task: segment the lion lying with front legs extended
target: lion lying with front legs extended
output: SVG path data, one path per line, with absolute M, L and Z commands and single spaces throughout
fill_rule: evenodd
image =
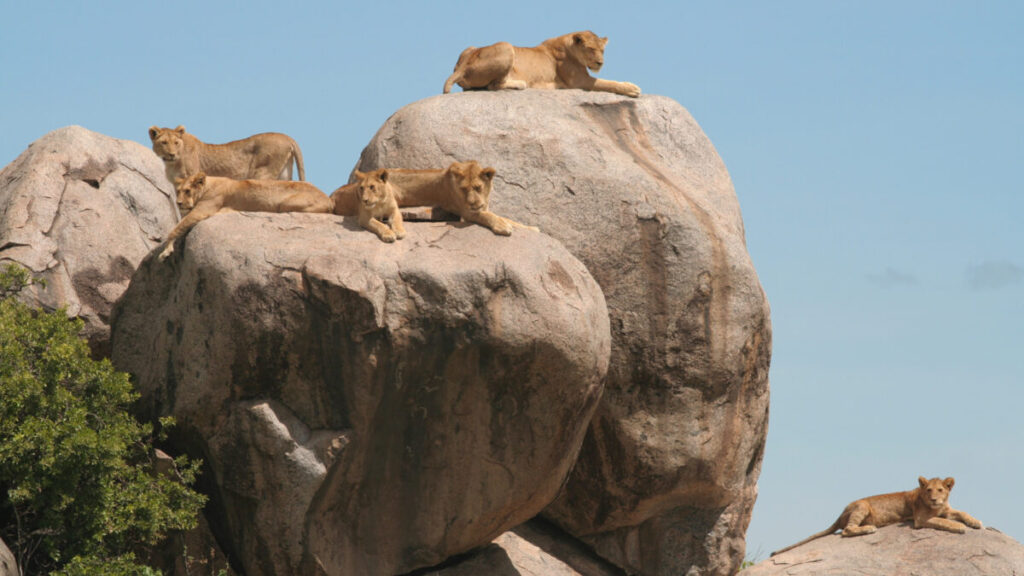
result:
M 149 129 L 153 151 L 164 161 L 167 178 L 173 184 L 180 178 L 186 179 L 201 171 L 208 175 L 238 179 L 291 180 L 293 159 L 297 168 L 300 182 L 305 180 L 303 160 L 300 148 L 294 140 L 285 134 L 275 133 L 263 133 L 223 144 L 207 144 L 185 131 L 183 125 L 173 129 L 154 126 Z
M 841 528 L 843 536 L 856 536 L 874 533 L 878 527 L 912 519 L 916 528 L 928 527 L 958 533 L 966 533 L 966 526 L 977 529 L 982 528 L 982 523 L 968 514 L 951 508 L 948 503 L 949 492 L 956 481 L 951 477 L 944 479 L 919 477 L 919 487 L 914 490 L 873 496 L 855 501 L 848 505 L 836 521 L 828 528 L 797 543 L 774 552 L 770 556 L 785 552 L 819 538 L 832 534 Z
M 513 227 L 537 229 L 497 215 L 488 209 L 495 169 L 482 167 L 475 161 L 452 163 L 447 169 L 420 170 L 398 169 L 381 169 L 365 173 L 356 171 L 356 182 L 339 188 L 332 194 L 335 215 L 360 215 L 360 224 L 374 232 L 385 241 L 391 241 L 378 225 L 384 226 L 377 218 L 390 214 L 394 227 L 396 207 L 437 206 L 459 216 L 464 220 L 482 225 L 501 235 L 510 235 Z M 358 199 L 369 194 L 372 186 L 374 201 L 368 206 Z M 395 228 L 396 238 L 401 222 L 400 213 L 398 217 L 399 226 Z
M 637 98 L 642 91 L 635 84 L 601 79 L 590 76 L 587 69 L 598 72 L 602 66 L 607 38 L 600 38 L 590 31 L 582 31 L 549 39 L 535 47 L 519 47 L 503 42 L 480 48 L 470 47 L 461 53 L 453 73 L 445 82 L 443 93 L 448 94 L 455 83 L 465 90 L 480 89 L 494 90 L 535 88 L 548 89 L 565 89 L 570 88 L 609 92 Z
M 176 239 L 184 235 L 199 222 L 219 213 L 233 211 L 332 213 L 333 203 L 323 192 L 308 182 L 267 180 L 239 180 L 209 176 L 200 171 L 187 179 L 179 179 L 176 184 L 178 206 L 189 213 L 168 233 L 166 246 L 159 256 L 159 260 L 164 260 L 173 252 Z

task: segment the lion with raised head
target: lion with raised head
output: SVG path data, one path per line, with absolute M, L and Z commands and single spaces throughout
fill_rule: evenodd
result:
M 483 225 L 499 235 L 510 235 L 513 227 L 537 230 L 534 226 L 527 226 L 495 214 L 489 210 L 489 201 L 496 172 L 494 168 L 482 167 L 475 161 L 453 163 L 444 169 L 413 170 L 409 169 L 381 169 L 365 173 L 355 171 L 356 182 L 339 188 L 332 194 L 335 215 L 358 215 L 363 208 L 359 199 L 360 190 L 373 186 L 388 196 L 399 207 L 426 206 L 436 206 L 459 216 L 465 221 Z
M 614 81 L 591 77 L 588 70 L 598 73 L 604 62 L 604 50 L 608 39 L 599 37 L 590 31 L 582 31 L 549 39 L 535 47 L 516 47 L 505 41 L 481 48 L 471 47 L 462 52 L 452 74 L 445 82 L 443 93 L 449 93 L 453 85 L 457 84 L 465 90 L 483 89 L 490 90 L 535 88 L 546 89 L 577 89 L 610 92 L 631 97 L 639 97 L 641 89 L 633 83 Z
M 149 130 L 153 151 L 165 162 L 165 172 L 169 182 L 174 183 L 179 179 L 186 179 L 201 171 L 210 176 L 238 179 L 279 180 L 291 180 L 293 161 L 297 169 L 300 182 L 305 180 L 303 158 L 298 144 L 289 136 L 279 133 L 263 133 L 223 144 L 207 144 L 185 131 L 184 125 L 173 129 L 152 126 Z
M 200 222 L 216 214 L 231 211 L 265 212 L 282 213 L 287 212 L 332 213 L 333 203 L 323 192 L 308 182 L 275 180 L 238 180 L 221 177 L 208 176 L 201 171 L 186 179 L 180 179 L 176 182 L 177 202 L 182 212 L 188 212 L 167 236 L 167 243 L 158 260 L 164 260 L 173 253 L 175 241 Z
M 915 528 L 932 528 L 957 533 L 965 533 L 968 526 L 975 529 L 982 529 L 982 523 L 968 514 L 951 508 L 948 503 L 949 494 L 956 481 L 952 477 L 927 479 L 922 476 L 919 480 L 919 486 L 913 490 L 873 496 L 851 502 L 830 527 L 799 542 L 774 552 L 770 556 L 785 552 L 819 538 L 832 534 L 841 529 L 844 537 L 856 536 L 874 533 L 880 527 L 912 519 Z
M 360 226 L 376 234 L 383 242 L 392 242 L 405 236 L 405 231 L 395 189 L 388 185 L 389 173 L 386 169 L 369 174 L 355 171 L 356 182 L 355 188 L 358 199 L 358 219 Z M 386 218 L 390 221 L 390 227 L 381 221 Z

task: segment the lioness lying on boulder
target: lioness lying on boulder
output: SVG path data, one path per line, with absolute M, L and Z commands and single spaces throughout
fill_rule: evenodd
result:
M 550 39 L 535 47 L 519 47 L 503 42 L 480 48 L 470 47 L 461 53 L 453 73 L 445 82 L 443 93 L 448 94 L 455 83 L 465 90 L 480 89 L 494 90 L 535 88 L 548 89 L 560 89 L 573 88 L 586 90 L 610 92 L 637 98 L 641 92 L 639 87 L 631 83 L 606 80 L 590 76 L 587 69 L 598 72 L 602 66 L 607 38 L 600 38 L 590 31 L 582 31 Z
M 828 528 L 797 543 L 774 552 L 770 556 L 785 552 L 819 538 L 832 534 L 841 529 L 843 536 L 856 536 L 874 533 L 878 527 L 912 519 L 916 528 L 932 528 L 958 533 L 966 533 L 966 526 L 977 529 L 982 528 L 982 523 L 968 514 L 951 508 L 948 503 L 949 492 L 956 481 L 951 477 L 944 479 L 919 477 L 919 487 L 909 491 L 878 495 L 854 501 L 847 506 L 837 520 Z
M 207 144 L 185 131 L 184 125 L 173 129 L 154 126 L 149 129 L 153 151 L 164 161 L 167 178 L 173 184 L 180 178 L 186 179 L 201 171 L 208 175 L 238 179 L 291 180 L 293 159 L 298 170 L 299 181 L 305 180 L 301 150 L 295 141 L 287 135 L 278 133 L 263 133 L 223 144 Z
M 339 188 L 332 195 L 335 215 L 360 215 L 360 224 L 366 218 L 368 223 L 383 214 L 365 206 L 360 200 L 361 190 L 377 189 L 373 206 L 389 206 L 392 199 L 396 206 L 437 206 L 460 217 L 464 220 L 482 225 L 501 235 L 510 235 L 513 227 L 538 230 L 495 214 L 488 209 L 494 176 L 496 172 L 494 168 L 483 168 L 475 161 L 453 163 L 446 169 L 419 170 L 399 169 L 381 169 L 365 173 L 356 171 L 357 182 Z M 371 224 L 363 226 L 380 234 L 379 228 Z M 391 214 L 397 211 L 389 209 Z M 389 241 L 382 235 L 382 240 Z
M 159 256 L 159 260 L 165 260 L 174 250 L 175 240 L 184 235 L 196 224 L 218 213 L 232 211 L 332 213 L 333 203 L 321 190 L 306 182 L 266 180 L 236 180 L 227 178 L 208 176 L 201 171 L 187 179 L 179 179 L 176 184 L 178 205 L 182 211 L 189 213 L 168 233 L 166 246 Z

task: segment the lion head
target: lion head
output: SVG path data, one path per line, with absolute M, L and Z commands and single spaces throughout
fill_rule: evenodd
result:
M 355 170 L 357 196 L 361 205 L 369 209 L 378 205 L 386 200 L 389 174 L 386 169 L 381 169 L 365 173 Z
M 176 179 L 175 186 L 177 193 L 177 204 L 182 211 L 188 211 L 192 210 L 205 189 L 206 183 L 206 174 L 203 172 L 197 172 L 190 177 Z
M 448 176 L 451 180 L 455 193 L 459 195 L 459 200 L 471 211 L 478 212 L 487 210 L 494 176 L 496 172 L 494 168 L 483 168 L 475 161 L 468 162 L 455 162 L 448 167 Z
M 604 50 L 608 40 L 607 37 L 599 37 L 591 31 L 573 33 L 569 48 L 569 52 L 574 59 L 595 73 L 599 72 L 603 65 L 604 57 Z
M 149 135 L 151 139 L 153 151 L 162 159 L 166 161 L 176 161 L 180 156 L 184 148 L 184 139 L 185 127 L 180 125 L 173 129 L 154 126 L 149 128 Z
M 949 493 L 955 482 L 954 478 L 950 477 L 943 479 L 937 478 L 927 479 L 923 477 L 919 477 L 920 493 L 920 499 L 929 507 L 933 509 L 940 509 L 946 506 L 948 501 Z

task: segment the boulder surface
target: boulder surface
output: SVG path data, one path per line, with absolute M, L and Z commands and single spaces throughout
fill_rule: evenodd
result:
M 0 541 L 0 576 L 20 576 L 20 570 L 19 570 L 14 556 L 1 538 Z
M 47 282 L 45 286 L 35 285 L 20 294 L 28 303 L 51 310 L 65 305 L 68 315 L 81 318 L 85 323 L 83 333 L 97 357 L 109 354 L 109 316 L 113 304 L 123 292 L 138 263 L 177 222 L 172 185 L 165 180 L 163 163 L 151 150 L 135 142 L 115 139 L 72 125 L 52 132 L 30 145 L 17 159 L 0 171 L 0 264 L 16 261 Z
M 582 264 L 550 237 L 533 232 L 502 238 L 479 226 L 456 223 L 408 223 L 406 239 L 387 245 L 349 219 L 330 215 L 233 213 L 213 217 L 194 227 L 172 259 L 145 259 L 113 313 L 113 363 L 136 378 L 147 418 L 173 414 L 177 421 L 173 441 L 208 463 L 216 488 L 212 497 L 224 525 L 214 526 L 229 555 L 245 574 L 394 574 L 429 566 L 488 542 L 540 512 L 556 496 L 574 462 L 602 389 L 610 352 L 608 314 L 601 290 Z
M 460 93 L 429 98 L 404 107 L 388 119 L 363 152 L 357 168 L 437 168 L 474 159 L 497 170 L 490 208 L 497 213 L 536 227 L 556 239 L 585 264 L 604 292 L 611 320 L 611 360 L 604 395 L 592 421 L 578 461 L 562 494 L 543 514 L 629 572 L 650 575 L 733 574 L 744 556 L 744 535 L 754 503 L 767 426 L 771 333 L 768 304 L 746 249 L 742 217 L 730 178 L 716 150 L 687 111 L 671 99 L 651 95 L 636 99 L 596 92 L 528 90 Z
M 739 576 L 843 576 L 853 574 L 869 576 L 1011 576 L 1024 574 L 1024 546 L 999 531 L 989 528 L 958 534 L 932 529 L 915 529 L 909 524 L 884 526 L 874 534 L 845 538 L 837 534 L 824 537 L 770 558 L 741 572 Z

